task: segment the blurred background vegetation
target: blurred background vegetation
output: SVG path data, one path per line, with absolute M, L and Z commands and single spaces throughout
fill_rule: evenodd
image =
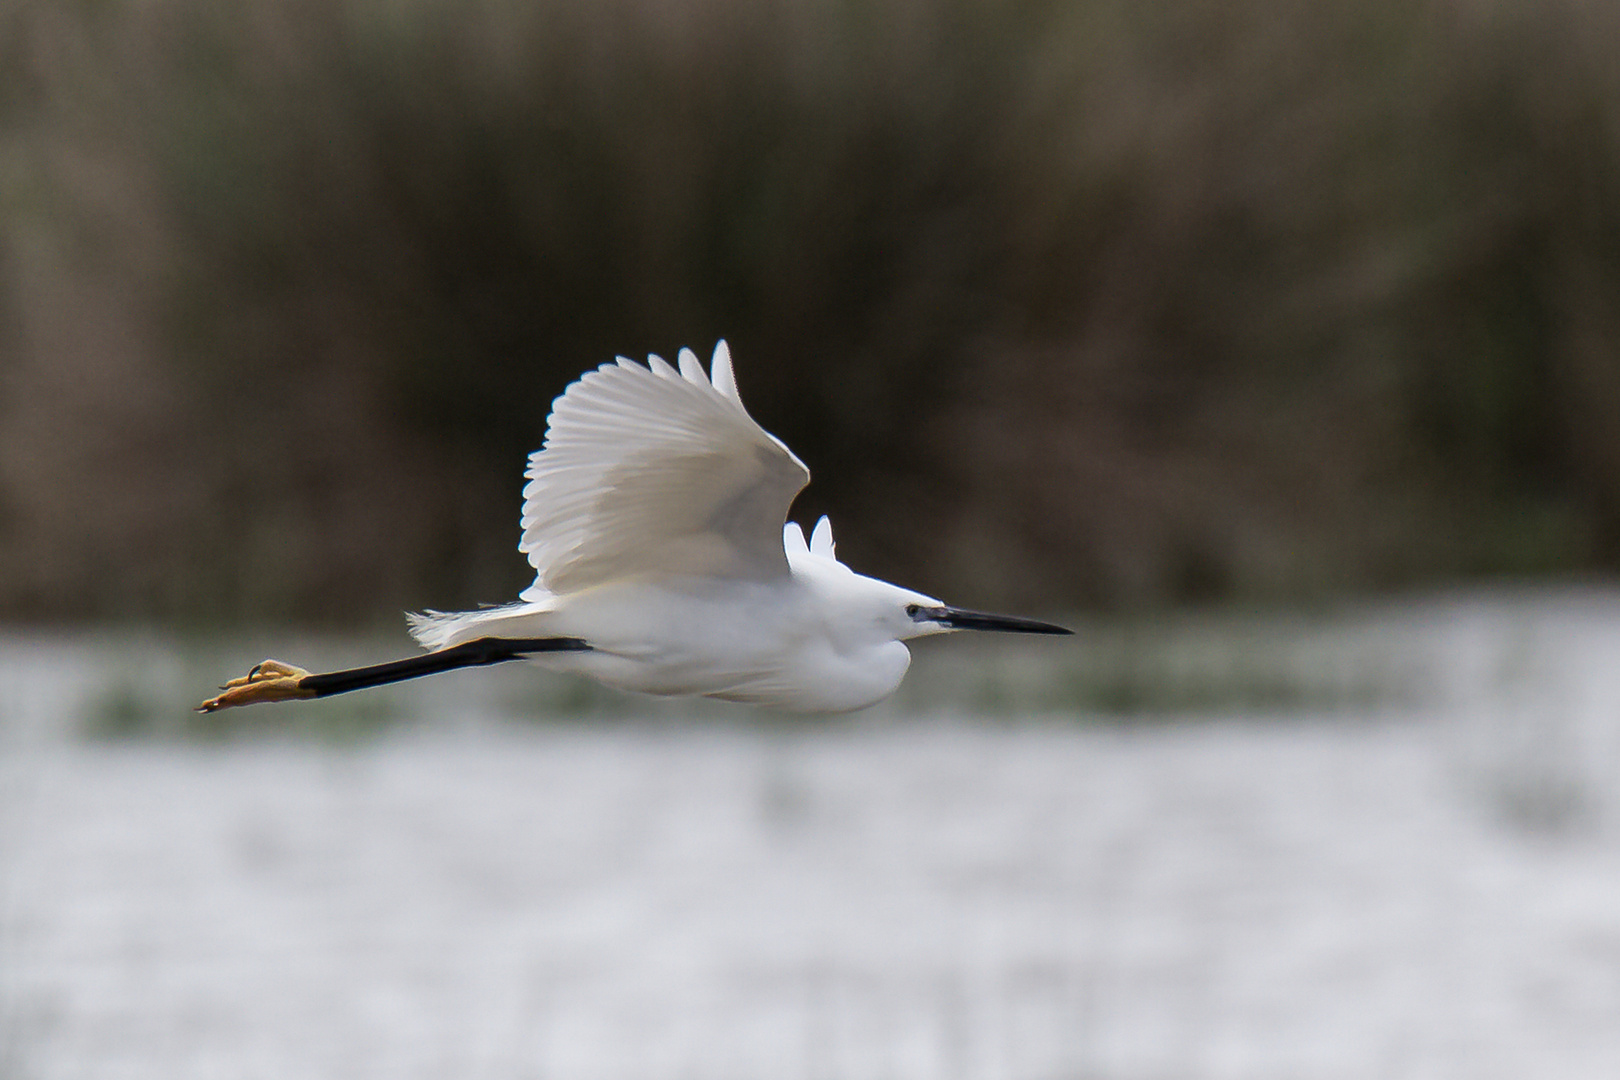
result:
M 159 619 L 204 626 L 268 619 L 344 625 L 511 597 L 529 575 L 515 549 L 523 456 L 539 444 L 550 400 L 582 371 L 613 357 L 731 341 L 744 400 L 815 472 L 797 516 L 834 515 L 843 556 L 859 569 L 966 603 L 1044 610 L 1307 599 L 1470 578 L 1617 570 L 1620 556 L 1620 7 L 1566 0 L 426 0 L 0 0 L 0 617 Z

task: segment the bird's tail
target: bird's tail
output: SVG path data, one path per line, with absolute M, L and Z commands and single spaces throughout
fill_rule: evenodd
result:
M 433 610 L 406 614 L 410 634 L 425 648 L 434 651 L 450 648 L 486 636 L 515 636 L 511 633 L 504 633 L 499 624 L 518 617 L 542 614 L 547 608 L 528 601 L 512 604 L 485 608 L 469 612 L 444 612 Z

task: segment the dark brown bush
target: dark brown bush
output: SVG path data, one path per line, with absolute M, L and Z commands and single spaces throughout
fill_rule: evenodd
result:
M 582 370 L 614 356 L 732 341 L 745 400 L 816 472 L 800 511 L 835 515 L 843 554 L 862 569 L 969 602 L 1048 607 L 1329 594 L 1471 576 L 1612 569 L 1620 562 L 1620 244 L 1620 79 L 1611 60 L 1620 18 L 1598 4 L 1326 2 L 666 1 L 144 0 L 140 3 L 10 3 L 0 26 L 0 614 L 354 620 L 508 597 L 526 576 L 514 549 L 522 456 L 539 441 L 549 400 Z

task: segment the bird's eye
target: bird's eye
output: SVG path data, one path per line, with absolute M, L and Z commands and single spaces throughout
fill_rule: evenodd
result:
M 920 606 L 914 603 L 906 606 L 905 610 L 908 617 L 915 618 L 920 610 Z

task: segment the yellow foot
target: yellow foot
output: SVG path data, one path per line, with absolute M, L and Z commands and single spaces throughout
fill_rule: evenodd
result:
M 221 688 L 223 693 L 200 704 L 195 711 L 210 712 L 223 708 L 257 703 L 309 698 L 316 696 L 313 690 L 300 689 L 299 683 L 311 673 L 270 658 L 252 667 L 246 676 L 231 680 Z

